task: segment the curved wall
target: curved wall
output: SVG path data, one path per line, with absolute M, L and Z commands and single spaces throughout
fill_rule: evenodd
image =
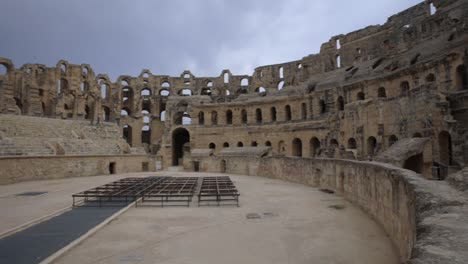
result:
M 455 247 L 443 239 L 454 240 L 457 233 L 462 237 L 468 235 L 468 231 L 464 229 L 457 229 L 452 226 L 445 224 L 449 217 L 444 219 L 447 215 L 439 219 L 441 212 L 447 213 L 452 210 L 463 226 L 463 221 L 460 216 L 467 217 L 468 214 L 459 201 L 450 199 L 456 198 L 456 190 L 452 189 L 444 182 L 438 182 L 426 180 L 419 175 L 413 172 L 382 163 L 332 159 L 321 159 L 282 157 L 266 157 L 262 158 L 242 157 L 215 157 L 211 156 L 200 160 L 200 170 L 215 172 L 223 172 L 222 161 L 226 161 L 225 172 L 234 174 L 253 175 L 274 178 L 303 184 L 313 187 L 329 189 L 333 190 L 361 208 L 381 225 L 394 244 L 400 257 L 402 263 L 464 263 L 468 259 L 462 246 Z M 437 232 L 441 232 L 446 237 L 441 240 Z M 452 192 L 453 197 L 447 197 L 447 192 Z

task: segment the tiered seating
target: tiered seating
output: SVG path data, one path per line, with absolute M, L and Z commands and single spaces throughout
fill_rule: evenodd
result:
M 62 154 L 63 155 L 110 155 L 123 154 L 125 149 L 130 149 L 130 154 L 146 154 L 144 148 L 127 148 L 128 144 L 121 137 L 121 132 L 119 127 L 113 123 L 102 123 L 98 125 L 93 125 L 88 121 L 65 120 L 14 115 L 0 115 L 0 156 L 23 155 L 40 155 L 38 156 Z

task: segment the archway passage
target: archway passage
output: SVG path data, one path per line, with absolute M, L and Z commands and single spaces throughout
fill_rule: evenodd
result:
M 423 156 L 422 154 L 418 154 L 408 158 L 405 162 L 403 166 L 404 169 L 407 169 L 413 171 L 417 173 L 422 173 L 423 169 Z
M 446 131 L 442 131 L 439 135 L 439 139 L 440 157 L 440 163 L 446 166 L 448 166 L 452 165 L 452 142 L 450 134 Z
M 180 163 L 180 159 L 182 159 L 184 154 L 184 145 L 188 142 L 190 142 L 190 135 L 188 131 L 184 128 L 178 128 L 173 131 L 172 138 L 172 156 L 173 160 L 171 165 L 176 166 L 182 165 Z

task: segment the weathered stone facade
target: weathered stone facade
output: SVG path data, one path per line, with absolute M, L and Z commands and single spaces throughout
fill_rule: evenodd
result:
M 161 157 L 164 167 L 177 165 L 185 150 L 213 148 L 217 154 L 222 148 L 241 146 L 271 146 L 273 154 L 303 156 L 341 157 L 367 159 L 386 150 L 398 139 L 417 137 L 430 138 L 433 156 L 423 158 L 425 165 L 433 168 L 431 173 L 425 173 L 427 177 L 444 178 L 448 169 L 464 166 L 468 159 L 467 135 L 468 121 L 466 110 L 468 105 L 467 38 L 468 4 L 463 0 L 423 2 L 389 18 L 383 26 L 372 26 L 344 35 L 335 36 L 322 45 L 319 54 L 309 55 L 300 60 L 276 65 L 258 67 L 252 76 L 232 74 L 228 69 L 216 77 L 196 77 L 187 70 L 178 77 L 155 75 L 144 69 L 138 77 L 123 75 L 113 82 L 104 74 L 96 74 L 89 64 L 74 65 L 62 60 L 53 68 L 38 64 L 26 64 L 17 70 L 9 59 L 0 59 L 0 63 L 6 67 L 6 74 L 0 77 L 0 113 L 82 120 L 87 119 L 95 123 L 107 121 L 118 123 L 130 145 L 138 147 L 145 145 L 148 151 Z M 431 15 L 431 4 L 438 10 Z
M 177 77 L 155 75 L 144 69 L 138 77 L 123 75 L 112 81 L 106 74 L 96 74 L 89 64 L 76 65 L 60 60 L 54 68 L 39 64 L 26 64 L 17 70 L 10 59 L 0 58 L 0 68 L 5 67 L 5 74 L 0 73 L 0 184 L 29 180 L 108 174 L 119 172 L 152 171 L 182 165 L 186 170 L 235 173 L 279 178 L 317 187 L 330 188 L 360 206 L 380 223 L 392 239 L 400 254 L 402 262 L 417 263 L 466 263 L 466 228 L 459 224 L 467 219 L 466 197 L 446 182 L 429 181 L 416 174 L 387 164 L 362 161 L 376 160 L 415 171 L 430 179 L 443 179 L 451 172 L 468 166 L 468 0 L 428 0 L 389 18 L 384 25 L 372 26 L 344 35 L 335 36 L 321 46 L 320 53 L 308 56 L 296 61 L 256 68 L 253 75 L 234 75 L 226 69 L 217 77 L 196 77 L 187 70 Z M 451 183 L 466 193 L 465 170 L 449 178 Z M 452 225 L 448 227 L 442 223 L 448 218 Z

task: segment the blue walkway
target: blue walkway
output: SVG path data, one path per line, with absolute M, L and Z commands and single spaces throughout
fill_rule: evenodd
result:
M 67 245 L 121 209 L 123 207 L 105 207 L 101 208 L 93 207 L 79 207 L 55 217 L 51 219 L 14 234 L 0 240 L 0 263 L 11 264 L 29 264 L 38 263 Z

